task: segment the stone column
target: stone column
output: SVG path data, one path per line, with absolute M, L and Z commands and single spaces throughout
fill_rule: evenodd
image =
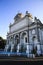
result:
M 20 44 L 19 47 L 20 45 L 19 49 L 21 49 L 22 41 L 22 31 L 20 34 Z
M 14 41 L 15 43 L 14 36 L 13 34 L 12 45 L 13 47 L 12 52 L 14 48 Z
M 27 41 L 29 44 L 29 28 L 27 31 L 27 35 L 28 41 Z
M 27 31 L 27 42 L 26 46 L 27 50 L 26 48 L 26 53 L 29 54 L 29 44 L 28 46 L 29 42 L 29 28 Z
M 19 32 L 19 36 L 17 48 L 17 52 L 19 52 L 19 48 L 20 44 L 19 46 L 20 42 L 20 34 Z
M 37 46 L 37 54 L 40 55 L 41 54 L 40 45 L 39 43 Z
M 40 53 L 41 51 L 41 46 L 40 39 L 39 32 L 38 25 L 37 23 L 36 32 L 38 41 L 37 45 L 39 42 L 40 48 Z M 37 51 L 39 54 L 38 50 L 37 48 Z
M 20 32 L 18 35 L 18 43 L 20 43 Z
M 40 41 L 39 32 L 38 28 L 38 24 L 37 23 L 36 32 L 38 41 Z
M 9 47 L 8 43 L 5 48 L 6 53 Z
M 26 52 L 28 57 L 29 57 L 29 45 L 27 43 L 27 48 Z
M 19 43 L 17 47 L 17 52 L 19 52 Z
M 21 42 L 21 36 L 20 38 L 20 44 Z
M 13 44 L 14 46 L 13 41 L 13 35 L 11 38 L 11 43 L 10 41 L 11 47 L 11 53 L 13 49 Z
M 11 44 L 11 53 L 13 51 L 14 45 L 15 44 Z

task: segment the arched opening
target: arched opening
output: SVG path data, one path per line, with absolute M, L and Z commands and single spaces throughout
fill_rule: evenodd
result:
M 21 45 L 20 52 L 26 52 L 26 48 L 27 38 L 27 33 L 25 32 L 24 31 L 21 35 Z
M 17 34 L 15 37 L 15 43 L 18 44 L 19 42 L 19 36 Z
M 17 47 L 19 43 L 19 35 L 16 35 L 15 38 L 15 42 L 13 51 L 16 52 L 17 52 Z
M 11 45 L 10 45 L 7 51 L 10 52 L 11 49 Z
M 25 32 L 23 32 L 21 36 L 21 40 L 23 40 L 21 42 L 25 44 L 26 42 L 27 44 L 27 33 Z
M 32 54 L 33 52 L 36 56 L 37 52 L 37 45 L 38 45 L 37 41 L 37 37 L 35 36 L 34 35 L 32 39 L 33 41 L 33 47 Z
M 34 46 L 36 46 L 38 41 L 37 42 L 37 37 L 36 36 L 32 36 L 34 37 L 32 38 Z

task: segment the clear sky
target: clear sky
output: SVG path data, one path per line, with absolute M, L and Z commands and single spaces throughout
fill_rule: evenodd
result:
M 27 10 L 34 16 L 35 16 L 41 20 L 43 24 L 43 0 L 0 0 L 0 36 L 3 36 L 1 37 L 6 38 L 7 33 L 9 28 L 8 25 L 9 27 L 10 22 L 13 23 L 13 19 L 15 15 L 19 12 L 21 12 L 25 14 L 25 13 Z

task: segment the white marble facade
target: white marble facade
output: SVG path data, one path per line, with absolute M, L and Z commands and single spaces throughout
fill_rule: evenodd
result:
M 7 34 L 7 42 L 5 48 L 6 53 L 7 51 L 12 52 L 19 52 L 32 53 L 31 51 L 32 51 L 34 45 L 34 48 L 37 47 L 37 53 L 39 53 L 39 50 L 41 54 L 41 49 L 42 49 L 42 52 L 43 50 L 43 48 L 42 48 L 43 46 L 42 47 L 40 47 L 40 44 L 43 44 L 43 25 L 39 19 L 36 18 L 38 17 L 34 17 L 34 21 L 32 15 L 30 13 L 29 14 L 27 10 L 25 15 L 21 14 L 23 13 L 18 13 L 14 18 L 14 23 L 9 25 L 9 32 Z

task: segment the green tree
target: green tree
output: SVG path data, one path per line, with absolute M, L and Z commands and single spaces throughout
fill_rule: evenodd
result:
M 4 49 L 6 44 L 6 39 L 3 39 L 1 36 L 0 39 L 0 49 Z

